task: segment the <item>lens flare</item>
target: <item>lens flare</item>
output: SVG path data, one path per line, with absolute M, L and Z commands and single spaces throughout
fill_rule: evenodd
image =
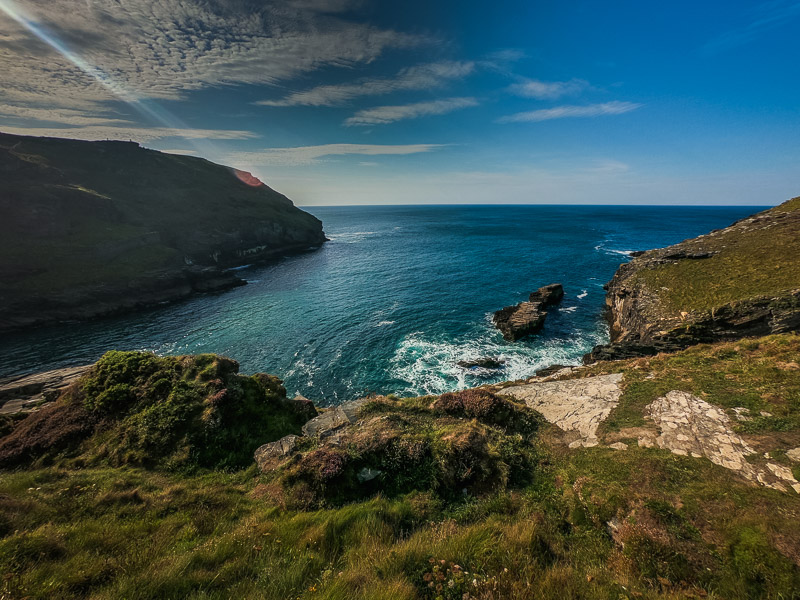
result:
M 150 119 L 167 128 L 175 130 L 175 136 L 180 137 L 180 130 L 189 128 L 181 120 L 162 107 L 140 95 L 120 82 L 115 80 L 107 73 L 97 66 L 90 63 L 77 53 L 71 50 L 65 42 L 56 34 L 30 15 L 13 0 L 0 0 L 0 10 L 27 30 L 101 85 L 118 99 L 124 102 L 145 117 Z M 204 141 L 195 140 L 188 142 L 205 156 L 212 156 L 216 153 L 212 145 Z
M 236 169 L 232 169 L 232 171 L 237 178 L 241 181 L 249 186 L 254 187 L 259 187 L 265 184 L 256 177 L 248 172 Z

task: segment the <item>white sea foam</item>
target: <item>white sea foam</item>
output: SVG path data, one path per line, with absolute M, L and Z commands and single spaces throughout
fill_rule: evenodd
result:
M 391 320 L 386 320 L 384 321 L 380 321 L 380 322 L 376 324 L 376 327 L 391 325 L 395 323 L 395 321 Z
M 572 307 L 568 307 L 560 308 L 559 311 L 563 313 L 571 313 L 576 311 L 578 307 L 576 306 L 570 306 Z
M 391 375 L 403 381 L 407 384 L 394 391 L 400 394 L 439 394 L 450 391 L 472 387 L 488 381 L 497 381 L 523 379 L 534 375 L 537 370 L 553 364 L 576 364 L 582 354 L 590 350 L 593 345 L 601 342 L 603 335 L 602 323 L 594 331 L 564 339 L 541 339 L 536 345 L 510 344 L 503 341 L 493 328 L 456 340 L 447 340 L 438 336 L 430 336 L 422 332 L 416 332 L 405 336 L 396 349 L 391 361 Z M 504 368 L 491 371 L 484 369 L 465 369 L 456 364 L 460 361 L 474 360 L 486 356 L 496 357 L 506 362 Z
M 578 300 L 579 299 L 582 299 L 586 297 L 588 295 L 588 291 L 585 289 L 583 289 L 581 294 L 577 295 Z

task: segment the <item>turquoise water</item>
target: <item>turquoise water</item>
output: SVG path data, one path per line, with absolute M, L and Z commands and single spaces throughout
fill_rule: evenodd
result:
M 604 285 L 629 251 L 663 246 L 719 228 L 760 209 L 751 207 L 437 206 L 387 207 L 330 207 L 307 209 L 321 219 L 331 240 L 318 251 L 286 258 L 275 264 L 240 269 L 239 273 L 250 285 L 130 315 L 84 323 L 68 324 L 4 336 L 0 343 L 0 376 L 95 361 L 107 349 L 142 349 L 167 354 L 217 352 L 239 360 L 243 372 L 265 371 L 283 377 L 290 393 L 299 392 L 323 404 L 336 403 L 371 392 L 407 394 L 438 393 L 491 381 L 521 378 L 553 363 L 578 363 L 583 354 L 608 338 L 603 317 Z M 541 334 L 516 343 L 506 343 L 490 323 L 492 311 L 526 299 L 530 291 L 551 282 L 563 282 L 567 294 L 559 309 L 551 311 Z M 465 371 L 456 362 L 487 355 L 505 358 L 506 368 L 496 373 Z

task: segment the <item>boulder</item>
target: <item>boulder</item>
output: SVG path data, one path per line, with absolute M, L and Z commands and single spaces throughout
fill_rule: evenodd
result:
M 268 471 L 274 469 L 281 460 L 293 454 L 296 448 L 299 436 L 295 435 L 287 435 L 279 440 L 265 444 L 256 449 L 254 456 L 256 463 L 261 471 Z
M 362 406 L 370 400 L 369 398 L 362 398 L 328 409 L 306 423 L 302 428 L 302 433 L 308 437 L 318 436 L 323 437 L 331 434 L 340 428 L 357 420 L 358 413 Z
M 542 308 L 543 304 L 539 302 L 523 302 L 514 306 L 508 306 L 494 313 L 493 322 L 507 341 L 515 341 L 538 331 L 542 328 L 547 314 Z
M 457 363 L 460 367 L 468 369 L 475 368 L 490 369 L 494 370 L 503 368 L 506 362 L 504 359 L 491 357 L 482 357 L 477 359 L 460 361 Z
M 308 421 L 318 416 L 318 411 L 311 400 L 299 394 L 297 394 L 291 401 L 294 411 L 303 417 Z
M 529 299 L 530 302 L 538 302 L 545 306 L 549 306 L 557 304 L 564 298 L 564 292 L 562 284 L 556 283 L 539 288 L 537 291 L 531 293 Z

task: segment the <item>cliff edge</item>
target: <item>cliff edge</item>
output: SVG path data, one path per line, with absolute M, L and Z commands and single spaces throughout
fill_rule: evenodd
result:
M 609 284 L 606 300 L 610 325 L 610 344 L 597 347 L 584 358 L 586 362 L 655 354 L 660 351 L 673 351 L 697 344 L 800 330 L 800 196 L 773 208 L 740 220 L 728 227 L 664 248 L 643 252 L 628 263 L 621 266 Z
M 136 143 L 109 141 L 93 142 L 0 134 L 0 280 L 0 331 L 59 320 L 86 318 L 185 297 L 192 293 L 226 288 L 243 283 L 224 269 L 319 245 L 325 241 L 321 221 L 294 206 L 290 200 L 246 173 L 199 158 L 167 154 L 143 148 Z

